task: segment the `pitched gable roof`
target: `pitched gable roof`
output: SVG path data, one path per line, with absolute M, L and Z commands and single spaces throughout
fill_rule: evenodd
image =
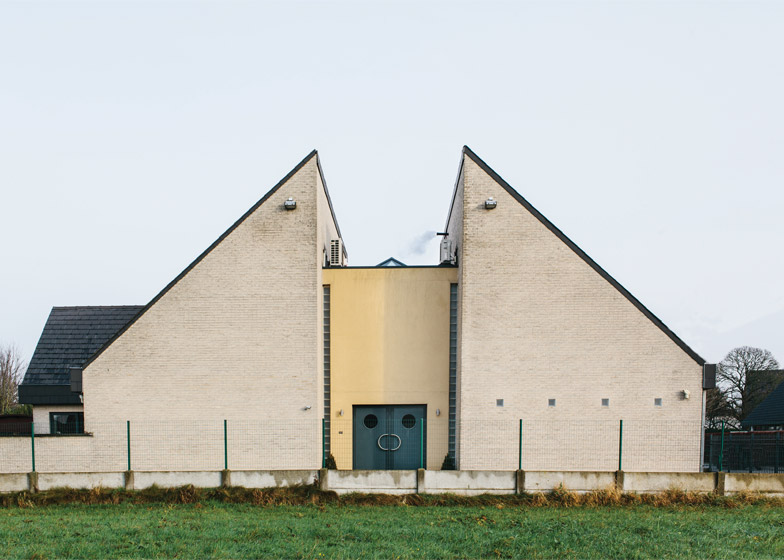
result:
M 84 368 L 104 352 L 109 346 L 135 323 L 138 319 L 168 292 L 226 238 L 297 173 L 315 157 L 318 170 L 324 189 L 335 226 L 339 236 L 340 230 L 334 212 L 331 201 L 318 156 L 318 152 L 314 149 L 302 160 L 283 178 L 233 224 L 175 278 L 160 291 L 147 305 L 143 306 L 133 318 L 120 330 L 116 333 L 84 363 Z
M 456 197 L 464 160 L 467 156 L 475 163 L 499 185 L 587 264 L 617 290 L 644 315 L 652 322 L 678 346 L 700 365 L 704 365 L 706 361 L 692 349 L 672 331 L 657 317 L 635 297 L 542 214 L 470 149 L 468 146 L 464 146 L 460 166 L 447 221 L 447 229 L 450 221 Z
M 743 427 L 756 426 L 784 425 L 784 382 L 781 382 L 741 423 Z
M 52 308 L 20 387 L 20 392 L 23 396 L 29 387 L 46 385 L 53 386 L 67 386 L 70 392 L 70 367 L 80 367 L 116 333 L 120 330 L 141 310 L 143 306 L 83 306 L 81 307 L 56 307 Z

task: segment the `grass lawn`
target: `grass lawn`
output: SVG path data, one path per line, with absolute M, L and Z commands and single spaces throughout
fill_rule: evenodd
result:
M 547 558 L 784 558 L 784 508 L 766 505 L 746 505 L 734 508 L 696 506 L 654 507 L 646 505 L 585 507 L 516 507 L 500 505 L 483 507 L 314 505 L 264 507 L 208 501 L 194 504 L 136 504 L 96 505 L 74 504 L 24 508 L 0 508 L 0 556 L 4 558 L 201 558 L 248 558 L 252 557 L 319 558 L 375 557 L 382 558 L 489 558 L 502 557 Z

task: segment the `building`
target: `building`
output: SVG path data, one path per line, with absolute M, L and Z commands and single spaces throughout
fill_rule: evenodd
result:
M 615 470 L 619 462 L 621 429 L 626 470 L 699 471 L 700 465 L 705 361 L 470 150 L 465 147 L 441 245 L 442 261 L 431 266 L 406 266 L 392 258 L 375 267 L 351 267 L 316 152 L 312 152 L 149 303 L 139 308 L 54 308 L 20 390 L 21 401 L 33 403 L 35 431 L 83 431 L 90 436 L 46 442 L 73 450 L 72 464 L 51 464 L 52 469 L 120 470 L 134 458 L 134 469 L 240 469 L 316 468 L 331 454 L 339 468 L 407 468 Z M 84 322 L 84 341 L 70 336 Z
M 781 381 L 752 411 L 741 423 L 743 427 L 751 430 L 768 429 L 773 429 L 784 430 L 784 381 Z M 772 377 L 784 375 L 784 370 L 771 370 L 767 373 Z

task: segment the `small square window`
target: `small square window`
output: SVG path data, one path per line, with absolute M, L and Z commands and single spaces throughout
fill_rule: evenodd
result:
M 602 398 L 601 401 L 601 405 L 604 407 L 609 407 L 609 398 Z
M 497 399 L 496 401 L 496 405 L 499 407 L 503 407 L 504 405 L 504 399 Z
M 655 398 L 654 401 L 654 405 L 657 406 L 662 406 L 662 398 Z
M 548 399 L 548 406 L 551 407 L 555 407 L 556 405 L 556 399 Z

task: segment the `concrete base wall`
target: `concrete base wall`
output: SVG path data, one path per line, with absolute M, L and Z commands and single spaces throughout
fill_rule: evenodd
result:
M 162 487 L 192 486 L 210 488 L 226 485 L 250 488 L 269 488 L 318 483 L 322 490 L 344 494 L 351 493 L 410 494 L 416 493 L 473 495 L 484 494 L 507 494 L 527 492 L 548 492 L 562 485 L 567 490 L 580 493 L 603 490 L 614 487 L 624 492 L 655 493 L 674 489 L 691 492 L 730 494 L 746 491 L 784 497 L 784 474 L 712 473 L 644 473 L 557 471 L 373 471 L 367 470 L 341 471 L 323 470 L 261 471 L 152 471 L 71 473 L 0 473 L 0 492 L 43 491 L 61 487 L 80 489 L 111 488 L 143 489 L 155 485 Z

